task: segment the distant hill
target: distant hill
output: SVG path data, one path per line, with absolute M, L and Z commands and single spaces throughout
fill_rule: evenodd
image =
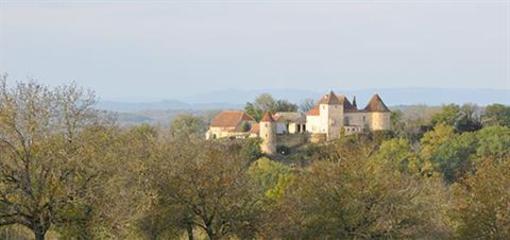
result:
M 370 89 L 352 90 L 332 89 L 336 92 L 347 95 L 351 99 L 355 95 L 359 104 L 364 105 L 374 93 L 379 93 L 387 105 L 413 105 L 418 104 L 435 105 L 439 105 L 447 103 L 455 103 L 459 104 L 466 103 L 475 103 L 481 105 L 496 103 L 510 104 L 510 90 L 484 89 L 454 89 L 432 88 L 390 88 L 386 89 Z M 327 89 L 321 92 L 305 90 L 286 89 L 246 90 L 232 90 L 217 91 L 193 96 L 183 99 L 188 102 L 201 103 L 210 101 L 237 104 L 243 104 L 248 101 L 252 101 L 254 98 L 262 93 L 269 93 L 278 98 L 286 99 L 292 102 L 298 103 L 306 98 L 311 98 L 316 99 L 330 90 Z
M 236 90 L 231 88 L 230 90 L 214 91 L 207 93 L 195 95 L 180 99 L 172 99 L 148 102 L 108 101 L 100 101 L 98 108 L 110 111 L 125 113 L 137 113 L 150 111 L 155 112 L 170 111 L 172 116 L 176 112 L 212 111 L 226 109 L 242 109 L 246 102 L 252 101 L 259 95 L 263 93 L 270 93 L 276 98 L 281 99 L 285 99 L 298 104 L 304 99 L 308 98 L 317 99 L 330 90 L 325 90 L 321 92 L 307 90 L 285 89 Z M 335 89 L 335 92 L 345 94 L 350 100 L 354 96 L 356 96 L 359 107 L 363 107 L 374 93 L 379 93 L 388 106 L 409 105 L 421 105 L 438 106 L 443 104 L 452 103 L 460 104 L 467 103 L 474 103 L 482 106 L 493 103 L 500 103 L 510 105 L 510 90 L 482 89 L 452 89 L 430 88 L 392 88 L 388 89 L 375 89 L 347 90 Z M 151 121 L 148 119 L 137 116 L 123 115 L 128 119 L 143 121 Z M 148 114 L 140 114 L 144 117 Z M 152 119 L 153 115 L 148 117 Z
M 241 108 L 245 105 L 242 104 L 228 103 L 216 103 L 212 102 L 206 103 L 186 103 L 181 101 L 175 100 L 167 100 L 148 102 L 133 102 L 111 101 L 105 100 L 107 101 L 100 101 L 97 106 L 100 109 L 111 111 L 120 112 L 134 112 L 156 110 L 211 110 L 228 108 L 235 109 Z

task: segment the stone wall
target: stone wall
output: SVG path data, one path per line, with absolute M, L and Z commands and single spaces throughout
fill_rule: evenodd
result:
M 308 136 L 308 134 L 286 134 L 284 135 L 278 135 L 277 138 L 277 146 L 285 146 L 291 148 L 296 147 L 303 144 L 307 142 Z

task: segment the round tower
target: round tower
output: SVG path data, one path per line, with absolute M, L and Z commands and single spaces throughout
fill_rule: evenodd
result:
M 276 124 L 270 113 L 266 112 L 260 122 L 259 126 L 260 130 L 259 131 L 259 135 L 262 140 L 262 142 L 260 146 L 261 150 L 263 153 L 271 155 L 276 153 Z

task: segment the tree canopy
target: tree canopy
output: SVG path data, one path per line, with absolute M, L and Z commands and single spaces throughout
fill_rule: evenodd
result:
M 286 100 L 281 100 L 274 99 L 271 95 L 266 93 L 267 94 L 262 94 L 255 99 L 254 102 L 250 102 L 246 103 L 245 108 L 246 113 L 253 117 L 256 121 L 260 120 L 265 112 L 269 112 L 273 113 L 280 112 L 293 112 L 297 111 L 298 107 L 297 105 L 290 102 Z

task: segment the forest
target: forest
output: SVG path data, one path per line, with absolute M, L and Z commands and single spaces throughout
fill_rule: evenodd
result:
M 482 107 L 471 104 L 443 106 L 432 114 L 411 116 L 406 112 L 395 110 L 392 116 L 393 131 L 366 133 L 349 136 L 324 144 L 307 144 L 283 156 L 263 156 L 255 139 L 204 141 L 207 121 L 198 115 L 181 115 L 166 126 L 139 125 L 126 127 L 118 125 L 114 114 L 96 109 L 97 98 L 93 92 L 72 84 L 58 87 L 49 87 L 33 81 L 12 83 L 5 75 L 0 78 L 0 239 L 148 239 L 372 239 L 510 239 L 510 107 L 498 103 Z M 256 112 L 256 103 L 246 106 Z M 279 102 L 286 107 L 291 103 Z

